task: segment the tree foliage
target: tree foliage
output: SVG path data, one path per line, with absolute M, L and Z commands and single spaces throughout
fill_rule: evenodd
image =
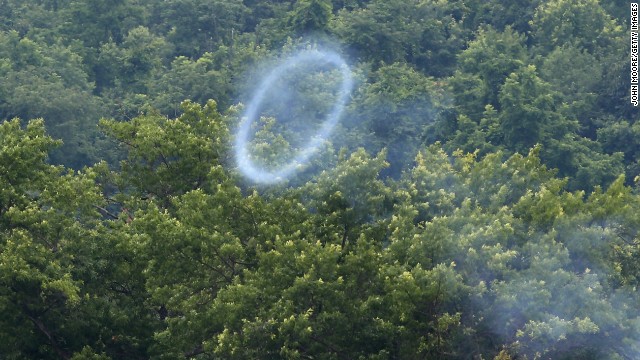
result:
M 304 359 L 634 359 L 640 356 L 639 282 L 640 230 L 640 156 L 638 111 L 628 103 L 626 9 L 611 1 L 478 1 L 234 0 L 106 1 L 46 0 L 34 1 L 0 0 L 0 215 L 0 358 L 13 359 Z M 327 48 L 333 35 L 343 44 L 330 46 L 351 64 L 356 85 L 334 135 L 298 176 L 271 187 L 255 185 L 243 178 L 233 159 L 234 132 L 247 100 L 265 69 L 300 49 Z M 289 69 L 267 93 L 247 147 L 256 160 L 273 169 L 291 160 L 332 109 L 343 75 L 326 65 L 307 64 Z

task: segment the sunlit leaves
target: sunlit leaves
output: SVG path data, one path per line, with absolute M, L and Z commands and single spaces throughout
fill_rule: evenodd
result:
M 212 167 L 224 160 L 226 155 L 227 127 L 217 110 L 215 102 L 211 101 L 203 108 L 196 104 L 185 102 L 183 106 L 185 113 L 178 118 L 170 120 L 157 114 L 142 115 L 130 122 L 102 121 L 102 124 L 107 132 L 113 135 L 128 151 L 129 159 L 122 163 L 126 186 L 133 186 L 136 191 L 144 195 L 157 197 L 167 202 L 169 196 L 178 194 L 210 184 L 212 180 L 207 175 Z

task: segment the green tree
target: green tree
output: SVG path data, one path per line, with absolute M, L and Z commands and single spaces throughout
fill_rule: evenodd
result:
M 110 41 L 101 45 L 98 59 L 96 63 L 96 79 L 99 84 L 98 92 L 105 87 L 115 87 L 114 92 L 147 93 L 148 83 L 152 74 L 162 67 L 164 59 L 170 51 L 170 47 L 163 38 L 152 34 L 146 27 L 136 27 L 128 32 L 120 44 Z
M 511 73 L 523 67 L 527 62 L 527 52 L 524 46 L 525 37 L 508 27 L 504 31 L 500 32 L 491 27 L 479 29 L 475 39 L 469 43 L 469 47 L 460 53 L 458 61 L 458 69 L 451 80 L 453 93 L 456 101 L 458 112 L 466 115 L 476 122 L 480 119 L 486 105 L 490 105 L 500 111 L 500 105 L 498 100 L 500 87 Z
M 249 13 L 249 9 L 239 0 L 217 0 L 213 1 L 197 0 L 171 0 L 158 3 L 151 6 L 155 18 L 150 20 L 150 27 L 163 36 L 175 46 L 175 55 L 196 58 L 201 56 L 206 52 L 213 52 L 219 46 L 233 44 L 234 36 L 242 32 L 245 27 L 245 19 Z
M 501 31 L 508 27 L 512 28 L 519 33 L 526 34 L 531 31 L 531 25 L 530 23 L 533 18 L 536 9 L 543 1 L 538 0 L 534 1 L 517 0 L 508 3 L 500 1 L 470 1 L 465 3 L 466 7 L 464 23 L 467 28 L 474 30 L 484 25 L 489 25 Z
M 416 358 L 453 359 L 634 359 L 640 354 L 637 286 L 640 278 L 638 112 L 628 103 L 628 38 L 623 30 L 629 7 L 595 0 L 503 1 L 210 0 L 90 0 L 0 1 L 0 118 L 44 118 L 27 122 L 1 120 L 0 129 L 0 359 L 153 359 L 268 358 L 363 359 Z M 268 54 L 274 64 L 300 49 L 317 46 L 298 36 L 334 34 L 345 46 L 358 86 L 329 144 L 289 180 L 274 186 L 254 185 L 242 178 L 231 156 L 232 130 L 244 106 L 231 104 L 252 91 Z M 268 91 L 248 146 L 253 157 L 267 167 L 278 167 L 305 145 L 333 106 L 342 76 L 325 65 L 303 64 L 290 70 Z
M 63 21 L 60 32 L 67 39 L 77 39 L 81 41 L 87 52 L 83 57 L 87 60 L 92 61 L 96 59 L 89 57 L 103 44 L 113 40 L 118 45 L 130 30 L 142 22 L 145 14 L 142 8 L 134 2 L 129 0 L 118 0 L 114 1 L 98 0 L 83 1 L 73 0 L 62 10 Z
M 161 68 L 156 71 L 156 78 L 148 82 L 149 101 L 154 108 L 167 115 L 177 116 L 181 110 L 180 104 L 185 98 L 198 103 L 206 103 L 208 99 L 215 99 L 222 104 L 227 104 L 232 91 L 228 78 L 228 73 L 222 69 L 223 65 L 216 62 L 215 54 L 205 53 L 202 57 L 194 61 L 182 56 L 176 58 L 172 61 L 170 69 Z
M 366 146 L 369 151 L 380 151 L 383 147 L 388 150 L 387 157 L 390 162 L 390 169 L 385 172 L 396 176 L 412 162 L 418 147 L 422 144 L 424 135 L 427 131 L 429 125 L 435 121 L 438 113 L 447 107 L 443 84 L 425 76 L 410 66 L 400 63 L 383 66 L 371 73 L 367 83 L 362 85 L 351 104 L 350 114 L 345 117 L 348 122 L 345 126 L 354 128 L 350 132 L 359 131 L 364 139 L 362 146 Z
M 546 56 L 558 48 L 566 48 L 569 56 L 572 48 L 593 55 L 602 67 L 601 71 L 597 71 L 588 77 L 583 76 L 579 78 L 591 78 L 600 80 L 595 92 L 598 96 L 597 103 L 598 107 L 617 116 L 629 116 L 631 107 L 622 105 L 629 103 L 626 87 L 628 87 L 625 63 L 628 51 L 628 40 L 624 33 L 621 23 L 615 21 L 604 9 L 600 2 L 591 0 L 584 0 L 576 2 L 557 0 L 539 6 L 532 21 L 532 37 L 535 41 L 534 51 L 541 55 Z M 590 131 L 590 137 L 594 138 L 595 130 L 592 124 L 587 123 Z M 585 56 L 581 55 L 576 60 L 576 65 L 580 66 Z M 596 78 L 598 74 L 602 74 L 602 78 Z M 591 100 L 586 98 L 587 106 Z
M 570 177 L 570 188 L 575 189 L 592 189 L 595 185 L 603 186 L 607 186 L 620 175 L 624 174 L 625 170 L 623 163 L 624 156 L 622 152 L 617 152 L 610 154 L 603 151 L 602 145 L 594 141 L 572 134 L 568 134 L 563 138 L 549 140 L 544 156 L 547 163 L 560 169 L 562 175 Z
M 326 31 L 326 29 L 332 14 L 332 3 L 328 0 L 298 0 L 295 4 L 289 20 L 293 29 L 298 33 L 302 34 L 312 32 L 317 32 Z
M 539 147 L 524 157 L 517 154 L 503 162 L 499 153 L 490 155 L 477 162 L 471 154 L 457 153 L 453 166 L 446 154 L 434 145 L 417 158 L 417 165 L 407 177 L 399 191 L 403 200 L 391 222 L 392 237 L 390 249 L 401 262 L 427 267 L 454 261 L 465 286 L 455 302 L 464 304 L 460 327 L 469 326 L 466 354 L 481 353 L 492 356 L 497 355 L 500 350 L 494 346 L 502 342 L 514 356 L 534 357 L 537 352 L 555 358 L 585 354 L 574 350 L 576 344 L 600 357 L 622 355 L 634 350 L 620 344 L 612 345 L 604 334 L 620 321 L 627 332 L 636 317 L 625 310 L 614 310 L 619 297 L 610 288 L 609 276 L 615 273 L 613 262 L 602 259 L 604 253 L 612 254 L 625 241 L 607 232 L 613 230 L 605 220 L 613 218 L 626 229 L 635 228 L 633 220 L 621 215 L 631 210 L 629 206 L 620 206 L 629 190 L 623 186 L 623 179 L 614 182 L 604 200 L 599 195 L 585 204 L 583 192 L 570 193 L 563 190 L 566 182 L 554 178 L 553 172 L 546 169 L 538 159 Z M 493 339 L 487 344 L 485 336 Z
M 504 144 L 513 151 L 524 152 L 537 143 L 551 137 L 560 137 L 570 131 L 575 130 L 576 125 L 560 116 L 555 109 L 558 95 L 552 92 L 549 85 L 543 82 L 537 75 L 535 67 L 530 65 L 522 70 L 512 73 L 501 87 L 499 95 L 500 113 L 499 118 L 501 131 L 504 136 Z
M 459 3 L 444 1 L 372 1 L 364 7 L 350 11 L 346 9 L 340 10 L 330 26 L 332 30 L 341 39 L 357 49 L 361 58 L 377 65 L 381 63 L 391 64 L 395 62 L 405 61 L 411 63 L 428 75 L 441 76 L 450 74 L 455 67 L 456 54 L 463 46 L 467 36 L 461 26 L 462 14 Z
M 5 80 L 0 85 L 0 93 L 3 97 L 0 101 L 0 118 L 9 119 L 14 117 L 27 118 L 44 118 L 49 132 L 55 137 L 63 139 L 66 145 L 51 154 L 54 161 L 78 168 L 96 161 L 96 153 L 95 144 L 98 137 L 96 125 L 101 108 L 100 100 L 92 94 L 94 88 L 82 66 L 82 58 L 70 48 L 59 44 L 50 45 L 42 44 L 25 37 L 21 38 L 17 32 L 13 31 L 8 33 L 0 33 L 0 53 L 4 60 L 0 62 L 0 74 Z
M 637 122 L 631 123 L 625 120 L 616 120 L 609 118 L 602 119 L 604 125 L 597 132 L 597 139 L 606 153 L 611 153 L 620 152 L 624 154 L 624 162 L 628 181 L 633 180 L 636 176 L 640 175 L 640 145 L 637 140 L 640 139 L 640 123 Z
M 171 197 L 200 188 L 213 181 L 208 175 L 212 167 L 224 161 L 226 157 L 228 130 L 219 113 L 215 102 L 211 101 L 203 107 L 188 101 L 182 104 L 184 113 L 177 119 L 169 119 L 156 113 L 140 116 L 128 122 L 120 122 L 113 120 L 102 120 L 101 125 L 105 132 L 117 140 L 125 148 L 128 158 L 120 163 L 121 170 L 115 182 L 125 190 L 130 188 L 132 197 L 153 198 L 165 207 L 169 206 Z
M 369 157 L 363 149 L 360 149 L 348 158 L 343 158 L 333 171 L 321 174 L 316 183 L 311 181 L 304 190 L 308 194 L 309 202 L 308 207 L 319 215 L 314 220 L 318 222 L 316 228 L 322 232 L 317 236 L 323 241 L 340 244 L 343 248 L 357 239 L 362 229 L 371 226 L 384 224 L 383 219 L 390 209 L 390 195 L 389 190 L 382 181 L 378 179 L 378 175 L 388 164 L 385 160 L 385 152 L 381 152 L 374 158 Z M 376 233 L 377 237 L 381 237 L 383 233 Z M 368 188 L 366 192 L 361 191 Z
M 87 346 L 107 351 L 114 356 L 134 357 L 144 355 L 143 344 L 151 337 L 152 320 L 144 311 L 140 311 L 141 299 L 135 297 L 141 289 L 136 287 L 136 269 L 128 263 L 131 255 L 107 237 L 98 236 L 103 232 L 98 211 L 106 205 L 96 184 L 96 173 L 91 170 L 79 173 L 46 163 L 47 152 L 60 143 L 47 137 L 42 120 L 30 121 L 24 130 L 17 119 L 0 124 L 0 161 L 2 189 L 0 201 L 0 306 L 7 315 L 0 320 L 0 354 L 12 358 L 67 359 Z
M 611 48 L 612 40 L 621 33 L 622 29 L 606 12 L 598 0 L 583 0 L 577 1 L 553 0 L 542 4 L 536 9 L 534 17 L 531 23 L 533 37 L 537 45 L 543 49 L 544 53 L 548 53 L 555 48 L 570 43 L 580 49 L 584 49 L 593 54 L 602 54 Z
M 598 113 L 597 103 L 600 83 L 603 77 L 603 64 L 594 56 L 585 51 L 569 45 L 565 45 L 555 49 L 543 59 L 539 69 L 540 78 L 551 85 L 553 91 L 557 91 L 568 105 L 563 111 L 569 116 L 577 118 L 582 127 L 580 131 L 581 135 L 595 139 L 596 124 L 595 119 Z M 587 73 L 590 76 L 582 76 Z
M 462 150 L 466 152 L 473 153 L 477 152 L 478 156 L 483 156 L 487 154 L 504 148 L 503 134 L 497 112 L 491 105 L 487 105 L 483 116 L 480 120 L 479 124 L 469 118 L 465 115 L 459 115 L 455 121 L 455 132 L 447 141 L 444 147 L 452 153 L 457 150 Z M 433 127 L 437 129 L 437 125 Z

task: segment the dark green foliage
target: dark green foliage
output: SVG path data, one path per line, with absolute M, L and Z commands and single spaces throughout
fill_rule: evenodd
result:
M 504 142 L 507 148 L 520 152 L 525 151 L 545 138 L 561 135 L 569 131 L 561 122 L 568 122 L 554 113 L 556 100 L 548 85 L 542 83 L 536 74 L 535 67 L 530 66 L 519 71 L 512 73 L 505 81 L 500 90 L 499 95 L 500 114 L 499 119 L 501 131 L 504 135 Z
M 217 0 L 213 1 L 197 0 L 169 0 L 146 6 L 152 6 L 154 18 L 150 19 L 151 27 L 164 36 L 175 46 L 175 56 L 199 57 L 206 52 L 213 52 L 220 45 L 233 43 L 235 34 L 241 33 L 245 26 L 245 18 L 250 10 L 239 0 Z
M 52 154 L 53 162 L 79 167 L 95 160 L 98 155 L 92 147 L 97 138 L 97 118 L 102 111 L 100 99 L 92 94 L 93 84 L 89 82 L 87 73 L 83 70 L 81 57 L 70 48 L 58 43 L 51 45 L 42 44 L 27 37 L 22 37 L 14 31 L 0 33 L 0 74 L 4 80 L 0 84 L 0 117 L 7 119 L 18 117 L 26 119 L 45 118 L 48 130 L 54 137 L 63 139 L 67 144 Z
M 479 115 L 483 112 L 486 105 L 490 105 L 499 110 L 498 96 L 500 87 L 511 73 L 524 66 L 527 60 L 527 54 L 524 45 L 524 36 L 507 27 L 502 33 L 491 27 L 480 29 L 475 39 L 469 43 L 468 47 L 459 54 L 459 63 L 458 70 L 452 78 L 453 94 L 459 107 L 459 111 L 477 121 Z
M 91 0 L 87 1 L 71 0 L 60 11 L 62 22 L 60 32 L 67 40 L 75 39 L 80 40 L 86 49 L 88 55 L 99 48 L 101 44 L 112 41 L 119 44 L 130 30 L 143 20 L 142 7 L 130 0 Z
M 461 50 L 466 39 L 466 33 L 461 26 L 462 11 L 457 3 L 426 1 L 401 1 L 373 1 L 364 7 L 349 11 L 345 9 L 339 11 L 331 27 L 342 41 L 357 49 L 361 58 L 367 61 L 390 64 L 399 61 L 408 61 L 429 75 L 444 76 L 453 72 L 456 53 Z
M 402 63 L 397 63 L 383 66 L 370 74 L 368 83 L 361 87 L 352 104 L 352 109 L 347 117 L 348 121 L 347 125 L 357 129 L 364 129 L 367 133 L 361 144 L 371 151 L 377 152 L 385 146 L 388 150 L 387 158 L 391 161 L 390 175 L 396 176 L 400 174 L 401 170 L 411 163 L 418 148 L 423 142 L 424 130 L 430 124 L 435 123 L 436 115 L 446 106 L 447 100 L 444 96 L 443 85 Z
M 602 7 L 597 0 L 581 0 L 577 1 L 559 0 L 552 0 L 540 5 L 536 10 L 532 24 L 532 33 L 537 45 L 548 51 L 557 47 L 570 44 L 594 54 L 601 54 L 610 49 L 617 36 L 622 32 L 621 28 Z
M 332 12 L 332 3 L 328 0 L 298 0 L 294 6 L 290 19 L 290 22 L 293 30 L 300 34 L 325 31 L 330 19 Z
M 530 32 L 531 28 L 531 21 L 534 16 L 536 8 L 545 2 L 538 0 L 531 1 L 529 0 L 518 0 L 506 2 L 502 1 L 489 1 L 474 0 L 465 2 L 466 6 L 464 20 L 465 26 L 473 30 L 484 25 L 491 25 L 499 30 L 503 30 L 507 27 L 511 27 L 518 32 L 525 34 Z

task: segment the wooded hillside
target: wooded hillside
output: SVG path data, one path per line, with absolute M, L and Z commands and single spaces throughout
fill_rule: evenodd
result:
M 469 1 L 453 0 L 33 0 L 0 0 L 0 339 L 0 359 L 640 359 L 640 112 L 630 104 L 629 55 L 629 3 L 601 0 Z M 340 120 L 324 147 L 294 177 L 268 187 L 244 179 L 233 157 L 235 129 L 264 73 L 302 49 L 331 49 L 349 64 L 355 84 Z M 298 79 L 295 71 L 287 72 L 288 81 L 300 85 L 290 92 L 272 90 L 248 147 L 255 158 L 274 168 L 290 160 L 307 140 L 307 129 L 320 122 L 333 105 L 332 91 L 341 79 L 325 69 Z

